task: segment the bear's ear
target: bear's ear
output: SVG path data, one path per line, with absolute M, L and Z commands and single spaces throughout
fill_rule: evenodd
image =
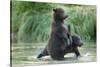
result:
M 54 13 L 56 10 L 57 9 L 53 9 Z

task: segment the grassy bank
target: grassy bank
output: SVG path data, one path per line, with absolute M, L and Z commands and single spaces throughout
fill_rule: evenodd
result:
M 17 42 L 29 43 L 36 42 L 43 42 L 47 41 L 50 33 L 51 28 L 51 24 L 53 20 L 53 10 L 52 12 L 53 8 L 55 8 L 60 7 L 64 9 L 66 14 L 68 14 L 69 17 L 65 20 L 65 23 L 70 24 L 71 28 L 72 35 L 73 34 L 77 34 L 81 36 L 82 40 L 86 41 L 90 41 L 91 40 L 96 41 L 96 6 L 92 5 L 91 6 L 87 5 L 76 5 L 68 4 L 46 3 L 31 2 L 19 1 L 13 1 L 11 2 L 11 6 L 12 10 L 11 8 L 12 13 L 11 20 L 12 24 L 11 22 L 12 33 L 15 33 L 16 38 Z

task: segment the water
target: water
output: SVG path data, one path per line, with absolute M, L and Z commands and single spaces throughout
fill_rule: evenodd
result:
M 83 44 L 83 46 L 79 48 L 79 50 L 81 54 L 81 56 L 77 58 L 74 53 L 70 53 L 65 55 L 65 60 L 61 61 L 56 61 L 51 59 L 50 56 L 46 56 L 40 59 L 38 59 L 36 58 L 38 54 L 42 51 L 46 44 L 47 43 L 13 43 L 12 46 L 12 66 L 15 67 L 20 67 L 25 66 L 36 65 L 51 64 L 60 64 L 65 63 L 63 64 L 74 63 L 91 62 L 95 62 L 96 60 L 96 44 L 93 42 L 88 42 L 87 44 L 86 42 L 84 46 Z

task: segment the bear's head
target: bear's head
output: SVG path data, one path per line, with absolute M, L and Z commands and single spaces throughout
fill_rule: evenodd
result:
M 79 46 L 80 48 L 83 44 L 83 42 L 81 40 L 80 36 L 76 35 L 73 35 L 72 37 L 72 41 L 73 41 L 72 45 L 78 47 Z
M 63 9 L 61 8 L 55 8 L 57 9 L 53 9 L 54 15 L 54 19 L 57 20 L 63 20 L 69 16 L 67 15 L 65 15 L 65 13 Z

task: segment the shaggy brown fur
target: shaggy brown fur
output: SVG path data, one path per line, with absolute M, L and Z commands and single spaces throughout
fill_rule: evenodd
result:
M 69 38 L 69 34 L 68 27 L 66 27 L 64 26 L 64 22 L 65 18 L 69 17 L 66 15 L 65 14 L 63 9 L 61 8 L 55 8 L 57 9 L 53 9 L 54 14 L 52 26 L 52 29 L 49 41 L 48 40 L 48 45 L 46 47 L 43 52 L 43 55 L 48 55 L 49 54 L 50 55 L 52 59 L 56 60 L 60 60 L 64 59 L 64 52 L 67 46 L 70 45 Z M 37 57 L 40 58 L 42 55 L 41 54 Z

